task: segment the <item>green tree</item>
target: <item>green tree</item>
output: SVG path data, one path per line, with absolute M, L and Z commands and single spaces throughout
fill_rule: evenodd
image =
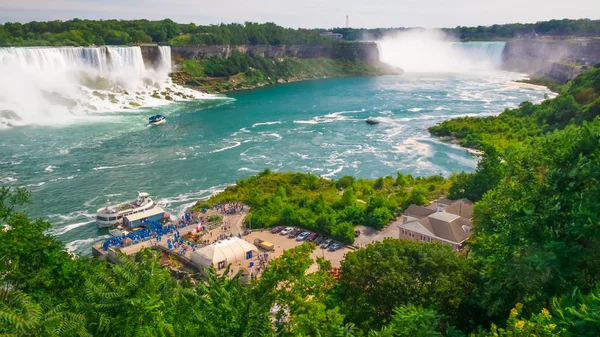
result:
M 394 308 L 408 304 L 430 306 L 442 315 L 447 315 L 449 321 L 454 324 L 463 324 L 455 313 L 462 308 L 464 300 L 470 296 L 473 290 L 476 272 L 472 264 L 466 257 L 457 255 L 449 246 L 437 244 L 427 244 L 395 239 L 386 239 L 382 242 L 374 243 L 363 249 L 348 253 L 342 264 L 342 276 L 339 282 L 340 299 L 343 303 L 344 312 L 349 320 L 363 328 L 378 329 L 392 317 Z
M 133 32 L 133 34 L 131 36 L 132 42 L 137 43 L 148 43 L 152 42 L 152 38 L 145 33 L 144 31 L 140 30 Z

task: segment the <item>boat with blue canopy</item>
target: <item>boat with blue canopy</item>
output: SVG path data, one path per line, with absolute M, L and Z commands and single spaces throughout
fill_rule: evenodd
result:
M 149 124 L 152 125 L 157 125 L 161 124 L 166 123 L 166 117 L 160 114 L 157 115 L 149 117 Z

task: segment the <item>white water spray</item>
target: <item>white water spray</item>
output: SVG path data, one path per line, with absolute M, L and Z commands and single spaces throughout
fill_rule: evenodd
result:
M 48 125 L 68 123 L 84 119 L 97 118 L 98 113 L 120 111 L 138 107 L 167 104 L 172 100 L 206 97 L 207 95 L 175 85 L 167 75 L 171 70 L 170 47 L 159 46 L 159 57 L 158 67 L 145 67 L 140 47 L 99 47 L 85 48 L 81 47 L 39 48 L 0 48 L 0 126 L 33 124 Z
M 408 72 L 467 72 L 477 70 L 483 70 L 498 69 L 501 64 L 501 57 L 505 42 L 470 42 L 464 43 L 450 41 L 442 31 L 436 30 L 415 29 L 387 37 L 377 42 L 379 47 L 381 61 L 399 67 Z

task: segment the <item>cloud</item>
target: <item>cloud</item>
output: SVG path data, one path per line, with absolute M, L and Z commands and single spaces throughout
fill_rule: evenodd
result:
M 196 0 L 0 0 L 0 21 L 20 21 L 66 19 L 74 18 L 107 19 L 157 19 L 170 18 L 178 22 L 205 24 L 216 24 L 221 22 L 270 21 L 288 27 L 335 27 L 344 25 L 346 15 L 350 15 L 350 22 L 352 27 L 453 27 L 459 25 L 488 25 L 496 23 L 529 22 L 567 17 L 572 18 L 589 17 L 589 13 L 600 13 L 600 0 L 572 0 L 568 2 L 561 0 L 505 0 L 501 1 L 461 0 L 323 0 L 224 0 L 218 1 Z

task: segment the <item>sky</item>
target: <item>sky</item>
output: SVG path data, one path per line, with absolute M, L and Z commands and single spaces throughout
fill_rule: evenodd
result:
M 274 22 L 285 27 L 320 28 L 343 27 L 348 14 L 351 27 L 360 28 L 393 27 L 419 27 L 434 28 L 485 25 L 520 22 L 525 23 L 554 19 L 600 18 L 600 0 L 404 0 L 214 0 L 210 1 L 202 0 L 0 0 L 0 22 L 26 22 L 33 21 L 66 20 L 74 18 L 89 19 L 145 19 L 156 20 L 168 18 L 181 23 L 212 24 L 249 21 L 258 22 Z

